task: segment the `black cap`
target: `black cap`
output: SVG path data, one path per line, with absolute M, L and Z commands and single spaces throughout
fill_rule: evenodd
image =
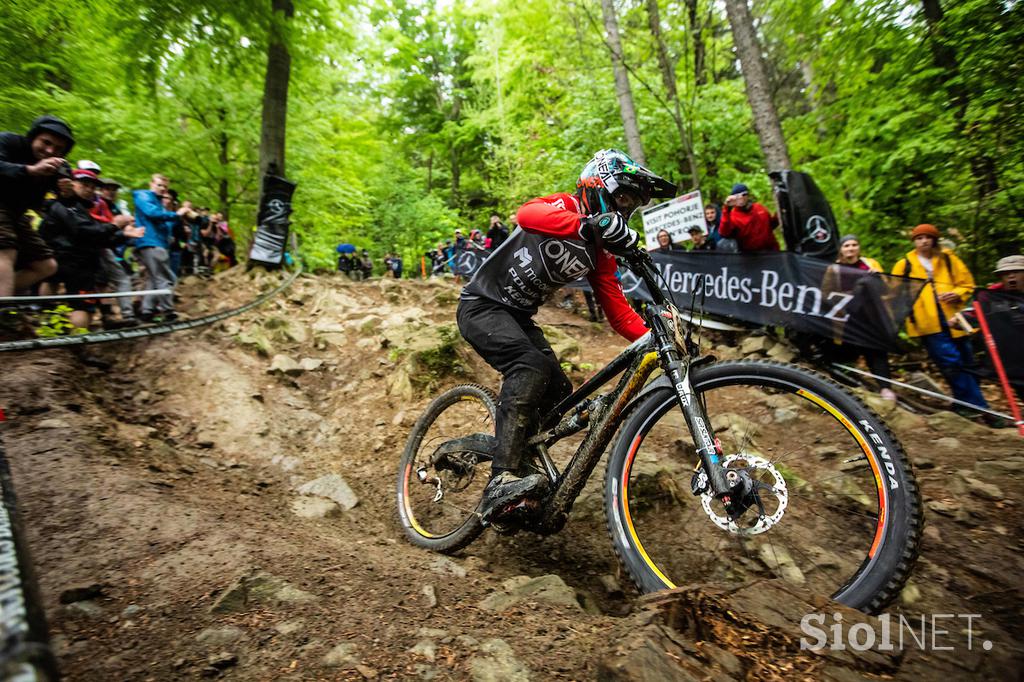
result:
M 71 128 L 66 122 L 59 118 L 54 116 L 44 115 L 34 120 L 27 136 L 30 141 L 43 132 L 49 132 L 58 135 L 68 141 L 68 147 L 65 151 L 65 156 L 74 146 L 75 142 Z

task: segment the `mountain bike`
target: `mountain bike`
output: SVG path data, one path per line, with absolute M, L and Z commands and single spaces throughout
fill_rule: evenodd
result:
M 541 472 L 549 479 L 548 492 L 538 501 L 525 501 L 510 525 L 503 520 L 495 529 L 506 534 L 524 530 L 546 536 L 560 531 L 606 448 L 611 445 L 604 481 L 603 507 L 614 551 L 640 592 L 652 592 L 695 580 L 738 585 L 757 578 L 777 577 L 867 612 L 878 612 L 899 594 L 916 560 L 923 525 L 921 499 L 909 460 L 893 434 L 865 404 L 831 380 L 794 365 L 762 361 L 717 362 L 699 354 L 693 326 L 685 323 L 647 253 L 639 251 L 619 260 L 645 283 L 653 300 L 641 309 L 649 330 L 547 414 L 528 443 L 528 473 Z M 489 474 L 494 444 L 495 393 L 484 386 L 468 384 L 453 387 L 434 399 L 412 429 L 399 465 L 396 510 L 405 535 L 416 546 L 450 554 L 468 546 L 484 529 L 477 507 Z M 550 452 L 553 445 L 567 439 L 580 439 L 569 461 L 560 470 Z

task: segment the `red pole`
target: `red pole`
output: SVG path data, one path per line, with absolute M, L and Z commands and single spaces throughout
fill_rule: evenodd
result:
M 425 256 L 421 256 L 421 270 L 422 278 L 425 279 L 427 278 L 425 262 Z
M 993 337 L 990 332 L 989 327 L 981 306 L 981 301 L 976 300 L 975 313 L 978 319 L 986 345 L 989 351 L 992 362 L 1000 381 L 1001 386 L 1008 400 L 1011 412 L 1020 435 L 1024 437 L 1024 421 L 1007 377 Z

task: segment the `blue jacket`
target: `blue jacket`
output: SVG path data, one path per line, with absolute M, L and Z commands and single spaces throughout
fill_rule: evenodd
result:
M 158 247 L 168 249 L 172 239 L 173 228 L 179 220 L 179 216 L 174 212 L 165 210 L 159 198 L 152 190 L 134 190 L 132 194 L 135 206 L 135 223 L 146 230 L 144 236 L 135 240 L 135 248 Z

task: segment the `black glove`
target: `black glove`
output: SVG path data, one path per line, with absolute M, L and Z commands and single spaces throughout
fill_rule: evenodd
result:
M 610 252 L 616 255 L 623 255 L 635 249 L 639 241 L 639 235 L 628 228 L 626 222 L 618 212 L 610 212 L 587 217 L 584 221 L 583 233 L 590 241 L 594 241 L 594 235 L 600 235 L 603 247 Z

